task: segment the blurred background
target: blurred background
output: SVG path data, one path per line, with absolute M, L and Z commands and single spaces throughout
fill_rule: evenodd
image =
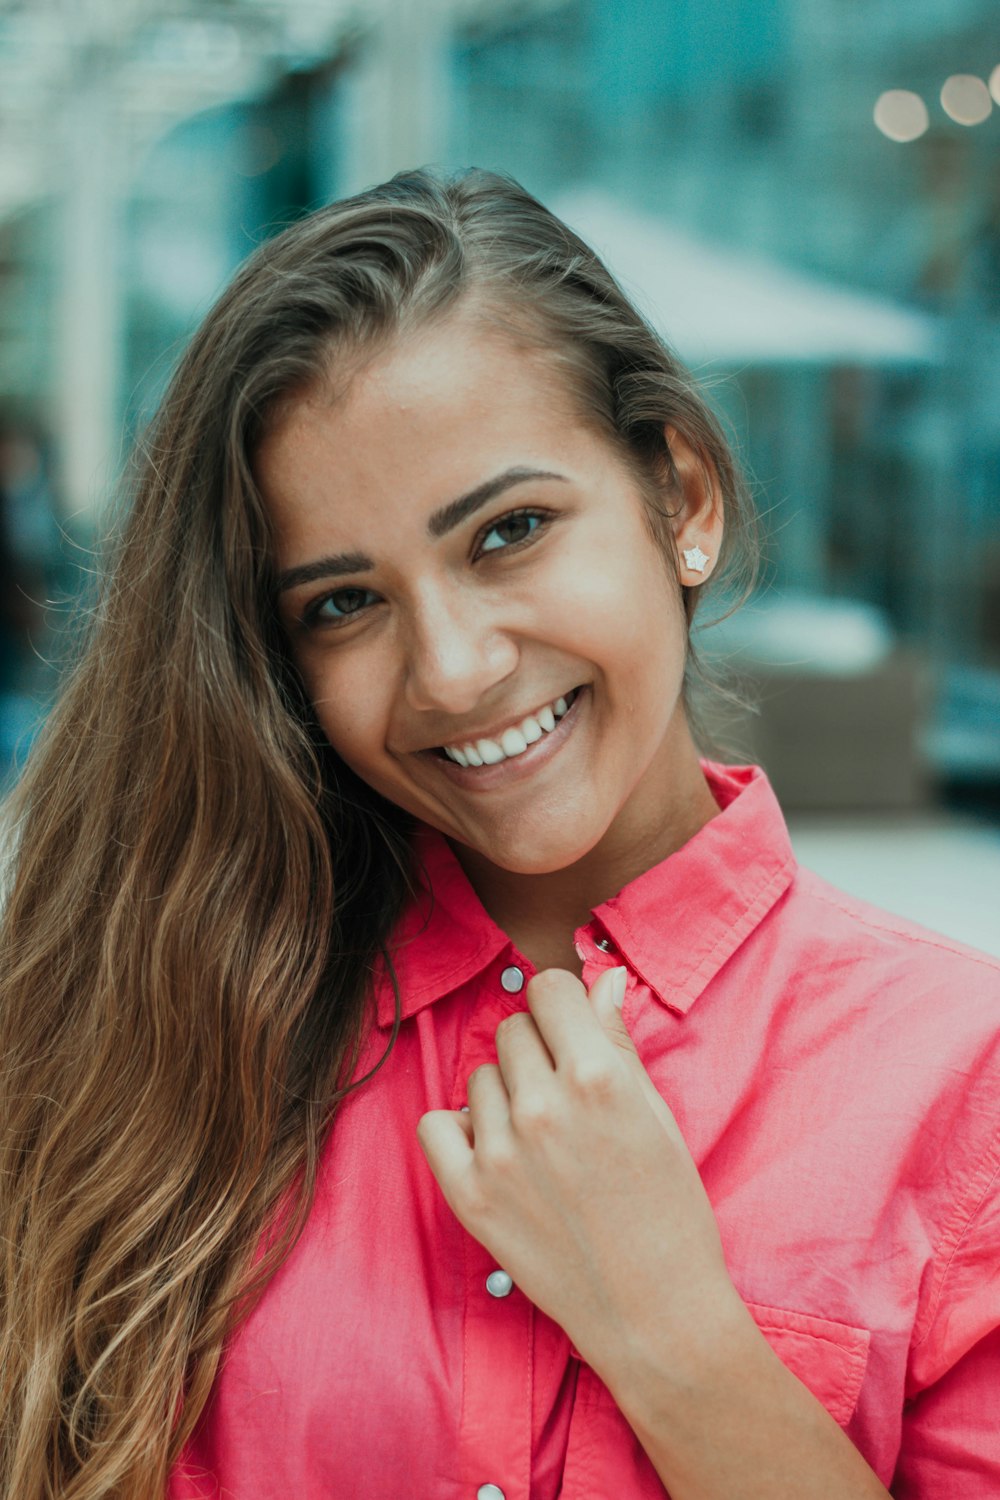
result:
M 698 632 L 703 658 L 737 675 L 742 704 L 711 694 L 702 712 L 726 753 L 763 762 L 785 804 L 799 857 L 841 886 L 982 948 L 1000 950 L 1000 17 L 991 0 L 500 0 L 0 0 L 0 774 L 9 784 L 51 699 L 74 603 L 91 587 L 93 546 L 130 441 L 154 408 L 183 344 L 235 267 L 262 238 L 311 208 L 421 163 L 510 171 L 586 237 L 707 388 L 750 472 L 764 523 L 767 565 L 755 599 L 733 616 Z

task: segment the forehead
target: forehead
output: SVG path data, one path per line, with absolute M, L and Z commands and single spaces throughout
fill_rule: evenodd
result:
M 311 520 L 327 527 L 336 515 L 347 521 L 361 509 L 370 523 L 391 504 L 429 511 L 512 464 L 580 467 L 582 444 L 591 447 L 598 439 L 586 432 L 564 372 L 550 352 L 525 346 L 467 316 L 454 316 L 395 342 L 361 367 L 339 392 L 331 378 L 286 404 L 258 452 L 255 468 L 277 535 L 286 538 Z

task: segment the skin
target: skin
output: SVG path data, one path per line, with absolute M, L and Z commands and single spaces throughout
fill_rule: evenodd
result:
M 371 786 L 448 837 L 483 905 L 540 971 L 526 986 L 527 1010 L 504 1019 L 496 1031 L 497 1063 L 477 1068 L 468 1081 L 469 1112 L 430 1110 L 417 1123 L 418 1140 L 452 1210 L 540 1308 L 556 1320 L 608 1385 L 675 1500 L 881 1496 L 887 1494 L 825 1411 L 773 1355 L 729 1279 L 712 1209 L 672 1113 L 649 1079 L 620 1016 L 612 971 L 585 990 L 571 936 L 594 907 L 680 847 L 719 811 L 702 775 L 680 696 L 688 637 L 679 588 L 705 581 L 679 561 L 685 547 L 718 557 L 723 523 L 716 480 L 681 434 L 666 426 L 676 482 L 664 495 L 679 556 L 667 559 L 651 537 L 638 485 L 610 443 L 580 418 L 550 359 L 521 349 L 462 310 L 368 362 L 338 401 L 323 387 L 303 394 L 284 411 L 258 455 L 257 472 L 273 524 L 281 621 L 320 722 L 336 752 Z M 571 732 L 539 766 L 481 792 L 426 751 L 511 722 L 583 685 Z M 427 530 L 432 513 L 514 466 L 558 476 L 516 484 L 440 536 Z M 367 565 L 334 576 L 325 558 L 362 553 Z M 545 515 L 545 525 L 505 517 L 524 507 Z

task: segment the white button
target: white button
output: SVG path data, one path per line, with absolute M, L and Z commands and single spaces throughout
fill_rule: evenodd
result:
M 504 969 L 500 977 L 500 981 L 504 990 L 509 993 L 518 993 L 524 985 L 524 974 L 519 967 L 512 965 Z
M 602 952 L 607 952 L 613 947 L 611 940 L 607 937 L 602 937 L 597 940 L 596 945 Z
M 500 1487 L 492 1483 L 487 1483 L 480 1486 L 477 1491 L 477 1500 L 505 1500 L 505 1495 Z
M 467 1105 L 462 1105 L 461 1108 L 461 1112 L 470 1112 L 470 1107 Z
M 490 1273 L 486 1280 L 486 1287 L 490 1294 L 497 1298 L 506 1297 L 511 1291 L 513 1287 L 513 1280 L 506 1271 L 499 1269 Z

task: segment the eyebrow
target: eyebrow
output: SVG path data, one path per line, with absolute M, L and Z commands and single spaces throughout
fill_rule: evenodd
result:
M 514 466 L 493 477 L 432 513 L 427 522 L 427 532 L 433 539 L 439 539 L 457 527 L 470 516 L 501 494 L 516 485 L 533 480 L 551 480 L 566 482 L 566 476 L 553 472 L 522 466 Z M 294 588 L 323 579 L 373 570 L 376 565 L 370 557 L 360 552 L 345 552 L 326 556 L 280 572 L 276 582 L 276 593 L 282 593 Z

